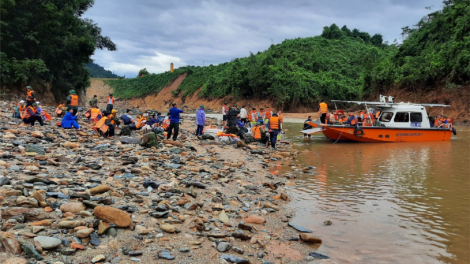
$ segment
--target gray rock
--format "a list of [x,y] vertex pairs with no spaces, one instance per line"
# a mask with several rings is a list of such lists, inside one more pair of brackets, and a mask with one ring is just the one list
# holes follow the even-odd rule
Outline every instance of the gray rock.
[[171,253],[170,251],[162,251],[157,254],[159,258],[170,260],[176,259],[175,258]]
[[41,254],[36,250],[34,246],[26,244],[22,244],[21,247],[24,253],[30,258],[34,258],[38,260],[43,260],[43,258]]
[[10,185],[12,183],[5,177],[0,177],[0,186],[6,185]]
[[52,237],[42,236],[38,236],[34,238],[34,241],[40,244],[43,249],[52,249],[57,247],[62,244],[62,241],[60,239]]
[[139,144],[141,143],[141,139],[129,137],[121,137],[120,140],[121,143],[124,144]]
[[46,153],[44,147],[43,149],[40,145],[34,144],[29,144],[25,145],[25,151],[28,152],[34,152],[38,154],[43,155]]
[[179,249],[179,251],[185,253],[185,252],[189,252],[190,250],[190,248],[188,247],[183,247]]
[[104,143],[106,144],[100,144],[92,148],[92,150],[104,150],[108,149],[111,145],[108,143]]
[[249,260],[242,258],[231,255],[226,254],[222,254],[224,255],[221,255],[221,259],[225,260],[229,262],[240,264],[248,264],[249,262]]
[[230,243],[226,242],[220,242],[217,246],[217,250],[220,252],[226,252],[232,248],[232,245]]
[[291,223],[288,224],[288,225],[293,228],[302,233],[312,233],[313,231],[302,227]]
[[240,254],[244,254],[244,249],[237,247],[233,247],[232,250],[233,251]]

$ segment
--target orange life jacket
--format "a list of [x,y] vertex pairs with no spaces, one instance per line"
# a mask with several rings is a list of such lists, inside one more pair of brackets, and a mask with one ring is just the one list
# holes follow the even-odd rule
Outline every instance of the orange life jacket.
[[78,106],[79,97],[76,95],[71,95],[70,107],[71,106]]
[[270,127],[272,129],[279,129],[280,123],[279,118],[277,117],[271,117],[269,121]]
[[325,115],[328,111],[328,107],[326,103],[322,102],[319,106],[320,106],[320,111],[323,115],[325,112]]
[[375,117],[376,118],[378,119],[380,115],[381,111],[377,111]]
[[356,125],[357,124],[357,120],[355,116],[354,117],[350,122],[350,125]]
[[31,117],[31,116],[28,112],[28,111],[26,110],[31,109],[34,114],[36,114],[36,110],[31,106],[28,107],[24,110],[23,115],[21,118],[23,119],[27,119]]
[[138,129],[142,127],[143,125],[142,121],[146,119],[143,117],[139,118],[137,118],[136,128]]
[[63,111],[64,106],[61,104],[56,108],[55,112],[56,114],[61,115]]
[[252,122],[256,121],[256,112],[253,110],[251,110],[251,112],[249,116],[248,115],[248,119],[251,123]]
[[90,112],[91,112],[90,119],[95,122],[99,121],[98,120],[97,118],[100,113],[100,110],[97,108],[92,108]]
[[31,90],[27,92],[27,101],[36,101],[36,98],[34,97],[33,96],[34,91],[32,90]]
[[204,128],[202,133],[206,133],[204,132],[208,129],[217,129],[217,126],[213,125],[211,125],[204,127]]
[[271,111],[266,111],[265,113],[265,117],[266,119],[270,119],[271,117]]
[[100,130],[101,132],[105,133],[107,132],[109,128],[105,123],[107,119],[107,117],[103,117],[95,124],[94,129],[96,131]]
[[114,119],[114,115],[112,114],[111,113],[108,117],[108,119],[110,120],[110,124],[111,122],[114,126],[115,122]]
[[253,127],[252,130],[252,134],[254,139],[261,139],[261,127],[257,126],[259,127]]
[[109,104],[109,100],[112,99],[112,103],[110,104],[114,104],[115,100],[114,97],[109,96],[107,102],[107,104]]
[[162,127],[165,131],[169,126],[170,124],[170,119],[168,118],[167,120],[163,122]]
[[88,118],[91,116],[91,108],[90,108],[85,112],[84,116]]
[[282,115],[278,115],[279,120],[282,125],[283,123],[283,116]]

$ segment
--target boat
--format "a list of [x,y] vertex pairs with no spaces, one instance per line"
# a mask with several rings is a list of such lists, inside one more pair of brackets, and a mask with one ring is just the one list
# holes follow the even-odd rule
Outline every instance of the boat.
[[[447,123],[443,123],[436,127],[430,122],[430,118],[427,113],[426,107],[451,107],[448,105],[440,104],[408,103],[401,102],[395,104],[393,96],[381,96],[379,102],[357,101],[331,100],[335,103],[352,103],[365,106],[368,119],[365,119],[353,126],[349,124],[321,124],[321,131],[315,130],[313,134],[322,132],[328,138],[335,142],[366,142],[370,143],[389,142],[416,142],[439,141],[450,141],[452,134],[456,135],[457,131],[453,125],[453,120]],[[336,110],[335,116],[345,112],[340,110]],[[378,110],[380,114],[375,116]]]

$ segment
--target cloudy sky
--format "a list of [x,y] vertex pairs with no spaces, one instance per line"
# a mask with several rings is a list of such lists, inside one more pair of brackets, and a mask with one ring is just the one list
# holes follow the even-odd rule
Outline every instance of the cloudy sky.
[[168,71],[172,61],[176,67],[188,65],[205,65],[222,63],[238,57],[248,56],[250,51],[254,53],[265,50],[272,44],[280,43],[285,39],[315,36],[321,34],[323,27],[335,23],[340,27],[347,25],[350,29],[357,28],[370,34],[381,33],[385,40],[391,43],[396,39],[400,39],[401,27],[414,25],[424,16],[432,11],[424,9],[431,6],[433,11],[442,8],[442,0],[230,0],[215,0],[209,1],[187,0],[96,0],[94,5],[84,16],[95,21],[102,29],[102,34],[108,36],[117,44],[118,50],[113,52],[97,50],[92,58],[96,63],[125,77],[135,77],[140,69],[145,68],[154,73]]

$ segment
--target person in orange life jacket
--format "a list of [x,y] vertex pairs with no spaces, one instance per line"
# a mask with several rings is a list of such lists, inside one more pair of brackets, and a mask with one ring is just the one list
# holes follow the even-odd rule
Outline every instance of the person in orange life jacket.
[[103,118],[106,118],[104,125],[108,126],[108,131],[105,133],[104,134],[105,137],[110,137],[110,138],[114,137],[115,133],[115,125],[111,123],[111,120],[109,118],[110,114],[109,112],[105,112]]
[[30,106],[36,102],[36,99],[34,91],[33,91],[31,86],[27,86],[26,88],[27,90],[26,107]]
[[115,99],[111,93],[110,93],[108,98],[107,99],[107,105],[106,112],[111,113],[112,109],[113,111],[113,107],[115,100]]
[[178,136],[180,121],[180,113],[184,113],[184,110],[179,109],[176,107],[177,105],[176,103],[172,103],[172,107],[169,112],[170,123],[167,134],[167,140],[169,140],[172,136],[173,141],[176,141]]
[[72,90],[68,93],[70,93],[66,100],[67,102],[68,108],[66,109],[73,109],[73,115],[76,115],[78,110],[79,98],[76,94],[75,90]]
[[56,109],[55,112],[56,113],[58,117],[60,117],[64,116],[64,115],[66,111],[65,103],[63,102],[62,101]]
[[257,122],[256,112],[256,108],[252,108],[252,109],[248,117],[248,119],[250,123],[250,127],[255,127]]
[[61,121],[61,127],[65,129],[69,129],[73,127],[78,130],[80,130],[80,127],[76,120],[78,116],[74,115],[73,114],[73,109],[69,109],[65,114]]
[[273,113],[270,109],[270,107],[266,107],[266,109],[264,113],[265,117],[264,115],[264,123],[268,123],[270,119],[273,114]]
[[351,112],[347,113],[349,114],[349,117],[346,122],[343,123],[346,124],[350,124],[352,126],[357,127],[357,122],[358,124],[356,116]]
[[40,106],[40,102],[36,102],[37,107],[36,111],[40,116],[41,114],[42,119],[45,120],[46,120],[45,112],[44,111]]
[[326,115],[328,112],[328,107],[326,103],[325,104],[325,100],[321,100],[321,103],[319,105],[319,110],[318,110],[321,116],[320,117],[321,122],[322,124],[326,124]]
[[256,122],[252,129],[252,134],[255,141],[258,141],[262,143],[262,144],[266,144],[269,140],[269,139],[264,128],[263,128],[259,122]]
[[278,116],[277,113],[273,113],[272,117],[270,118],[268,123],[269,125],[270,131],[269,129],[271,145],[273,149],[275,149],[277,140],[277,137],[281,129],[281,124]]
[[37,105],[38,104],[34,103],[32,105],[27,107],[24,112],[23,117],[22,119],[25,124],[31,124],[31,126],[34,126],[35,122],[38,121],[42,127],[44,125],[42,117],[36,110],[37,109]]
[[23,116],[24,111],[26,108],[26,102],[22,100],[21,100],[18,105],[14,108],[14,118],[21,118],[22,114]]
[[362,111],[361,110],[357,118],[358,123],[359,122],[363,122],[364,118],[364,112]]
[[96,122],[100,120],[102,116],[100,109],[97,107],[91,107],[93,108],[89,109],[89,121],[94,122]]

